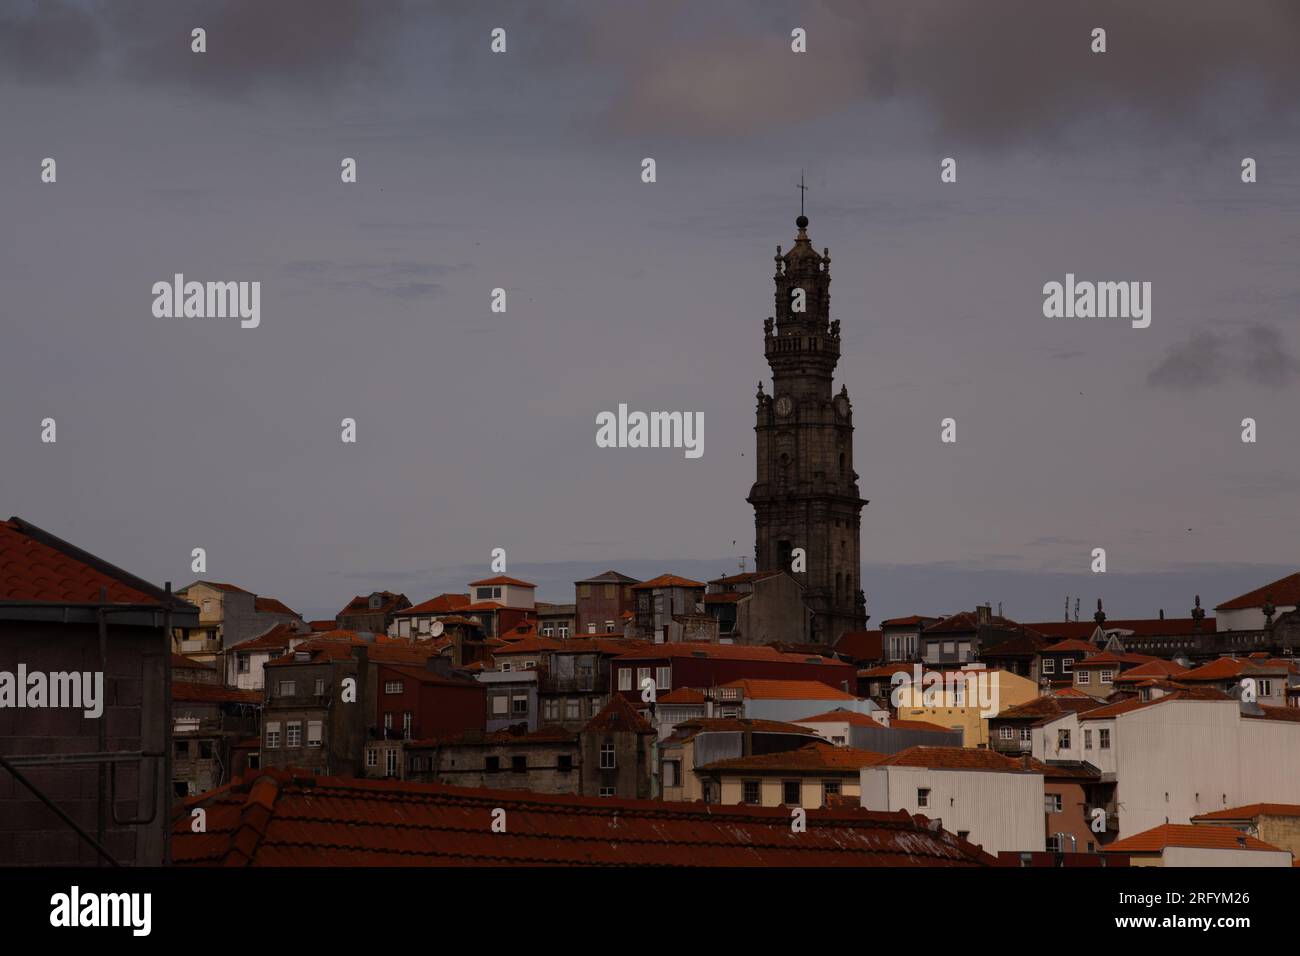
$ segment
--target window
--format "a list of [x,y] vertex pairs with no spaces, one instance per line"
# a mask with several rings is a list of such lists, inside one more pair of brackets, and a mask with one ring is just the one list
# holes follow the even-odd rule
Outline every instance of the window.
[[578,596],[581,598],[590,598],[592,593],[590,584],[579,584],[579,592]]
[[408,711],[403,713],[403,738],[409,740],[412,738],[413,721],[413,713]]
[[677,787],[681,786],[680,775],[680,760],[665,760],[663,763],[663,779],[662,783],[664,787]]
[[1114,671],[1102,669],[1100,673],[1100,683],[1112,683]]
[[199,759],[204,760],[211,760],[213,757],[213,742],[208,740],[199,741]]
[[502,596],[502,590],[500,586],[485,587],[476,587],[476,600],[491,600]]
[[831,741],[834,745],[839,746],[844,746],[846,742],[845,736],[839,735],[832,735]]
[[970,830],[958,830],[957,833],[958,838],[962,840],[969,840]]
[[416,756],[411,759],[410,769],[412,773],[417,773],[421,771],[422,762],[420,757]]
[[1092,749],[1093,740],[1092,739],[1092,731],[1086,728],[1083,732],[1084,749],[1088,750]]
[[1061,672],[1064,674],[1071,674],[1074,661],[1074,658],[1067,657],[1062,659],[1061,664]]
[[756,780],[747,780],[742,782],[742,802],[749,805],[758,805],[760,802],[760,782]]
[[315,679],[314,692],[316,696],[325,696],[325,679],[321,678]]
[[927,788],[918,788],[917,793],[917,804],[918,808],[928,808],[930,804],[931,789]]
[[1046,848],[1047,852],[1061,852],[1061,845],[1060,836],[1057,834],[1048,835],[1046,842]]
[[605,633],[614,633],[615,629],[615,622],[611,620],[607,620],[605,623]]
[[389,777],[397,777],[398,750],[394,749],[387,749],[385,756],[385,775]]
[[614,742],[610,739],[607,739],[600,745],[599,764],[600,769],[615,769],[616,763]]
[[1075,680],[1077,685],[1086,685],[1090,683],[1090,672],[1086,671],[1080,671],[1075,673]]
[[570,698],[565,700],[565,719],[569,721],[575,721],[581,719],[581,700],[577,698]]
[[499,670],[502,672],[513,672],[513,663],[509,661],[502,661],[499,666]]
[[783,804],[787,806],[799,806],[801,801],[801,786],[798,780],[791,781],[787,780],[782,783]]
[[367,767],[376,767],[378,764],[378,750],[375,748],[368,748],[366,754],[366,763]]
[[403,692],[403,682],[399,680],[393,680],[391,681],[386,681],[384,687],[384,694],[399,694]]
[[1055,661],[1051,658],[1044,657],[1042,661],[1042,674],[1055,674]]
[[573,767],[573,760],[572,755],[567,754],[563,754],[558,756],[557,769],[560,773],[568,773],[572,771]]
[[494,773],[498,772],[500,768],[499,763],[499,757],[493,756],[485,757],[485,771],[489,773]]
[[830,798],[840,794],[841,790],[839,780],[822,780],[823,802],[824,805],[830,802]]
[[1022,743],[1028,743],[1032,742],[1032,728],[1028,727],[1023,727],[1020,731],[1020,739]]
[[1045,810],[1049,813],[1058,813],[1062,812],[1062,798],[1061,794],[1053,794],[1045,794]]
[[188,760],[189,756],[189,740],[176,740],[174,746],[174,755],[176,760]]
[[393,725],[393,714],[390,712],[383,714],[383,725],[386,730],[391,730]]
[[614,797],[616,794],[614,787],[603,786],[599,788],[599,797]]
[[544,623],[541,632],[542,636],[549,637],[553,635],[553,625],[550,621]]
[[1272,696],[1272,679],[1257,679],[1257,695],[1261,697],[1268,697]]
[[645,685],[645,681],[649,680],[651,676],[651,668],[647,667],[639,667],[637,670],[637,674],[636,685],[637,689],[643,689]]
[[632,689],[632,669],[627,667],[619,668],[618,677],[618,689],[621,691],[627,691]]
[[544,699],[542,706],[543,714],[543,719],[549,721],[556,721],[559,717],[559,700],[552,698]]
[[278,682],[277,692],[277,696],[284,697],[290,697],[295,695],[296,691],[296,682],[292,680],[283,680]]
[[237,673],[249,673],[250,669],[250,660],[248,655],[241,654],[237,656]]
[[999,735],[1000,739],[1009,741],[1013,739],[1014,733],[1014,728],[1004,725],[999,730]]
[[318,720],[312,720],[307,722],[307,747],[320,747],[322,744],[322,721]]
[[497,695],[492,698],[491,705],[493,716],[506,716],[509,709],[509,698],[505,695]]
[[666,666],[660,666],[656,668],[656,686],[658,691],[666,691],[670,690],[670,667]]
[[566,623],[561,623],[558,627],[558,637],[562,639],[567,639],[569,636],[569,625]]
[[511,771],[515,773],[525,773],[527,770],[527,761],[525,755],[515,755],[511,757]]
[[277,749],[280,745],[280,734],[281,726],[279,722],[269,722],[266,724],[265,743],[266,748],[271,749]]
[[971,654],[971,647],[970,642],[964,641],[959,643],[958,648],[958,657],[961,662],[966,662],[970,660]]
[[1099,742],[1099,749],[1110,749],[1111,745],[1111,730],[1107,728],[1102,728],[1098,730]]
[[287,723],[286,728],[286,747],[291,748],[296,748],[301,747],[301,736],[302,724],[298,721],[292,721]]
[[511,712],[513,716],[527,716],[529,712],[529,698],[525,695],[517,695],[511,698]]
[[951,641],[944,641],[942,644],[942,651],[945,656],[951,656],[955,654],[955,642]]
[[1058,749],[1068,749],[1071,744],[1071,735],[1069,729],[1058,729]]

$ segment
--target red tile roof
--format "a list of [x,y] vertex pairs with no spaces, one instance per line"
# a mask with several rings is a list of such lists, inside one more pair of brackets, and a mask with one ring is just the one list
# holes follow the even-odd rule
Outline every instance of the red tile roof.
[[[1189,635],[1197,632],[1196,620],[1189,618],[1116,619],[1105,621],[1103,631],[1115,630],[1130,631],[1136,636],[1146,637],[1179,636]],[[1035,622],[1025,625],[1043,634],[1060,639],[1072,638],[1086,639],[1096,632],[1097,625],[1094,620],[1060,622]],[[1204,633],[1213,633],[1216,629],[1215,618],[1207,617],[1201,621],[1199,630]]]
[[914,614],[909,616],[894,618],[881,621],[882,628],[888,626],[910,626],[923,624],[927,621],[934,621],[938,619]]
[[1136,697],[1113,702],[1080,715],[1080,721],[1107,719],[1126,713],[1176,700],[1211,701],[1221,701],[1231,699],[1219,691],[1207,688],[1174,690],[1163,696],[1146,701]]
[[243,690],[227,688],[217,684],[212,684],[172,680],[172,702],[261,704],[263,700],[263,692],[255,690]]
[[1115,677],[1115,683],[1122,683],[1139,682],[1149,679],[1161,679],[1173,676],[1177,676],[1180,681],[1185,670],[1182,666],[1168,660],[1156,659],[1130,668]]
[[[533,794],[517,791],[458,788],[389,781],[298,776],[288,771],[262,771],[178,805],[173,820],[173,859],[178,866],[423,866],[508,865],[839,867],[908,866],[992,866],[996,861],[982,850],[903,811],[888,813],[852,808],[807,811],[807,832],[792,834],[788,808],[703,805]],[[206,832],[192,833],[190,809],[206,808]],[[492,833],[493,810],[506,810],[507,832]]]
[[1191,683],[1204,681],[1215,682],[1230,680],[1236,680],[1244,676],[1285,674],[1288,669],[1284,666],[1272,666],[1265,662],[1229,657],[1221,657],[1194,668],[1177,674],[1177,681]]
[[766,579],[783,573],[779,571],[769,570],[768,571],[746,572],[714,579],[708,584],[726,585],[744,583],[750,583]]
[[1275,606],[1300,606],[1300,572],[1296,572],[1218,605],[1215,610],[1235,610],[1262,606],[1270,598]]
[[835,746],[818,739],[794,750],[759,754],[719,760],[697,768],[700,772],[743,773],[771,772],[788,773],[821,773],[833,771],[856,771],[881,762],[885,755],[851,747]]
[[336,617],[368,613],[380,613],[387,614],[396,609],[396,605],[403,601],[409,602],[405,595],[384,591],[378,593],[382,596],[383,602],[380,608],[369,608],[369,595],[359,595],[354,597],[339,613]]
[[703,717],[686,720],[676,724],[671,740],[689,739],[701,733],[733,733],[738,732],[790,734],[815,737],[816,733],[813,729],[787,722],[762,719],[740,718],[710,718]]
[[633,590],[646,589],[656,589],[676,587],[685,588],[705,588],[706,584],[672,574],[667,573],[633,586]]
[[721,685],[727,688],[742,688],[745,699],[858,700],[854,695],[816,680],[740,679]]
[[185,590],[196,585],[204,585],[208,587],[228,593],[239,593],[246,594],[251,593],[241,587],[226,583],[201,580],[195,582],[182,590]]
[[1100,847],[1101,852],[1134,853],[1162,852],[1166,847],[1267,851],[1279,852],[1279,848],[1233,828],[1187,824],[1165,824]]
[[922,745],[909,748],[886,757],[879,762],[879,766],[905,766],[938,769],[951,769],[1002,772],[1046,772],[1049,767],[1031,759],[1027,769],[1021,759],[1005,756],[991,750],[960,747],[939,747]]
[[807,654],[794,654],[784,653],[765,645],[731,645],[689,642],[654,644],[647,642],[644,647],[621,655],[618,659],[623,661],[656,660],[684,657],[793,663],[807,663],[811,660],[847,674],[849,666],[833,659]]
[[1250,820],[1260,816],[1300,817],[1300,805],[1277,803],[1256,803],[1249,805],[1225,809],[1197,815],[1191,818],[1193,821],[1238,820]]
[[101,588],[106,589],[108,602],[159,604],[162,592],[153,585],[15,517],[0,523],[0,600],[46,602],[57,604],[82,603],[98,603],[101,599]]
[[491,586],[501,585],[504,586],[512,586],[526,588],[536,588],[535,584],[515,578],[503,575],[499,575],[494,577],[471,582],[468,587]]
[[632,706],[622,694],[612,694],[604,708],[585,725],[584,732],[597,733],[633,732],[640,734],[654,734],[655,730]]
[[883,639],[881,630],[855,630],[843,632],[834,645],[835,653],[845,656],[855,662],[880,660],[883,656]]
[[298,636],[298,632],[290,624],[282,623],[274,626],[261,635],[234,646],[233,650],[240,652],[268,650],[287,649],[292,637]]
[[1096,653],[1099,649],[1089,641],[1071,638],[1056,642],[1042,649],[1043,653],[1078,651],[1088,654]]
[[1013,630],[1034,634],[1039,637],[1044,637],[1028,626],[1007,618],[992,614],[987,624],[980,625],[976,611],[963,611],[943,619],[925,628],[922,633],[931,634],[973,632],[982,626],[998,630]]
[[265,666],[289,665],[304,662],[297,660],[300,654],[309,654],[311,663],[352,658],[354,648],[366,647],[368,659],[373,662],[390,663],[402,663],[422,665],[438,652],[427,641],[421,642],[375,635],[373,640],[363,640],[354,631],[340,630],[314,637],[295,647],[292,652],[267,661]]
[[301,618],[297,613],[277,599],[266,597],[256,597],[254,603],[256,612],[286,615]]
[[699,690],[692,688],[678,688],[658,697],[658,703],[662,705],[666,704],[685,705],[704,705],[707,700],[706,696]]
[[397,612],[395,616],[402,617],[424,614],[449,613],[463,608],[471,603],[468,595],[455,593],[444,593],[421,603]]
[[914,720],[909,720],[891,719],[889,725],[891,728],[929,732],[938,732],[950,734],[955,733],[960,733],[960,731],[955,731],[950,728],[924,721]]
[[180,669],[196,669],[215,670],[215,665],[197,660],[174,653],[171,654],[171,665],[173,670]]

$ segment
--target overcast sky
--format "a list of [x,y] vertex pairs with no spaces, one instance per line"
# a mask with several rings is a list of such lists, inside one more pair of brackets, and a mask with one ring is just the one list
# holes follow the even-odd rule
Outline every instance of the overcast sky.
[[[277,597],[310,616],[331,615],[353,594],[390,587],[418,601],[486,572],[493,547],[544,585],[540,598],[571,601],[574,577],[614,566],[635,574],[728,572],[753,553],[754,391],[764,378],[763,321],[772,311],[772,253],[793,241],[799,171],[806,170],[811,240],[832,254],[832,312],[845,334],[839,376],[854,400],[868,613],[950,612],[988,598],[1023,620],[1058,616],[1065,593],[1107,598],[1112,617],[1187,609],[1197,589],[1210,605],[1294,569],[1300,529],[1300,121],[1300,5],[1290,2],[1142,2],[635,3],[409,3],[373,0],[104,3],[0,1],[0,324],[0,499],[5,509],[149,579],[188,583],[191,548],[207,549],[209,577]],[[180,271],[189,279],[261,281],[261,327],[226,319],[154,318],[150,287]],[[1065,277],[1152,282],[1152,322],[1044,318],[1042,285]],[[595,414],[618,407],[703,412],[705,452],[597,448]],[[1107,548],[1109,576],[1088,573],[1092,548]],[[340,183],[342,157],[358,159],[359,183]],[[957,444],[940,443],[940,419],[957,418]],[[358,444],[340,442],[341,418],[357,419]],[[1090,30],[1106,27],[1108,52],[1090,53]],[[939,161],[957,159],[957,183],[940,183]],[[207,29],[207,54],[189,52],[194,26]],[[57,444],[40,443],[42,418],[57,419]],[[1241,443],[1242,418],[1258,420],[1259,442]],[[1244,156],[1258,160],[1258,183],[1240,182]],[[508,290],[508,312],[490,312],[490,290]],[[42,158],[57,159],[57,184],[40,182]],[[489,51],[491,28],[507,30],[507,53]],[[807,54],[790,52],[793,28],[807,29]],[[645,156],[656,158],[658,182],[639,181]]]

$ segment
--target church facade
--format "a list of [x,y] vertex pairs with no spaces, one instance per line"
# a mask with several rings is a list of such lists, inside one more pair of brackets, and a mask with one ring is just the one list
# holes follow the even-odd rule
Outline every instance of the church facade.
[[833,376],[840,356],[840,322],[829,318],[830,251],[816,252],[807,234],[808,218],[798,216],[796,243],[785,255],[777,248],[775,276],[775,315],[765,321],[764,349],[773,379],[770,395],[760,382],[757,398],[757,475],[747,499],[755,509],[756,569],[788,571],[804,588],[804,600],[813,613],[811,640],[831,644],[845,631],[864,629],[867,618],[860,578],[860,515],[867,502],[860,495],[853,460],[852,405],[844,387],[834,394]]

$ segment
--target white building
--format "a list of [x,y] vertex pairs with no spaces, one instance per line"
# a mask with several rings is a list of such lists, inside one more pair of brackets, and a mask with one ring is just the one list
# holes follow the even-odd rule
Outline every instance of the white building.
[[1300,600],[1300,571],[1288,576],[1225,602],[1216,607],[1217,631],[1240,630],[1259,630],[1265,627],[1266,619],[1263,608],[1270,599],[1275,607],[1274,620],[1284,612],[1295,610]]
[[1021,761],[986,750],[943,747],[912,747],[861,770],[861,805],[870,810],[893,811],[903,810],[942,821],[942,827],[996,855],[1003,851],[1043,851],[1045,847],[1045,797],[1043,773],[1024,767]]
[[1121,839],[1164,824],[1189,824],[1192,816],[1258,802],[1300,803],[1300,721],[1285,718],[1300,715],[1294,708],[1258,708],[1259,716],[1247,715],[1238,701],[1197,699],[1173,694],[1147,702],[1131,699],[1079,715],[1078,724],[1084,735],[1082,758],[1100,769],[1103,781],[1115,780],[1119,835]]

